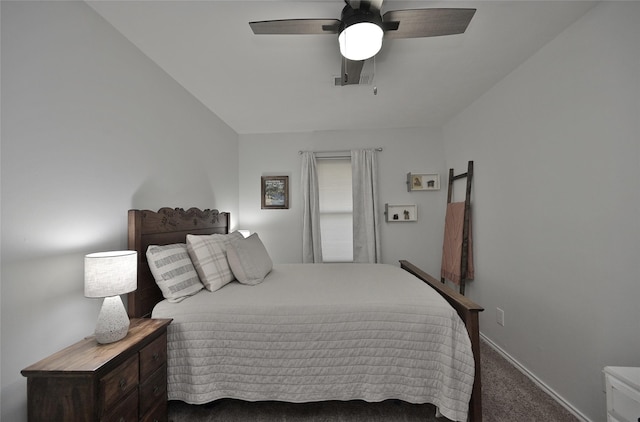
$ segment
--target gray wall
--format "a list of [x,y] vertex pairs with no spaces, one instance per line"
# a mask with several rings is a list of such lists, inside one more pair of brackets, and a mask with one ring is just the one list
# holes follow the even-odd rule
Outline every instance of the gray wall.
[[159,69],[83,2],[1,2],[2,73],[2,138],[1,171],[2,194],[1,319],[2,421],[26,421],[26,380],[18,372],[28,365],[92,333],[101,301],[83,297],[83,255],[92,252],[126,248],[127,208],[157,208],[161,206],[204,207],[216,206],[231,213],[235,223],[238,217],[237,134]]
[[[474,220],[477,280],[471,283],[468,294],[487,309],[481,315],[482,332],[593,421],[606,421],[602,368],[607,365],[640,367],[640,42],[640,2],[602,2],[445,126],[444,135],[447,166],[461,166],[469,158],[475,159]],[[496,306],[505,310],[505,327],[496,324]]]
[[[444,176],[444,161],[441,130],[436,129],[416,129],[337,131],[252,135],[240,135],[240,219],[242,227],[259,233],[275,262],[301,262],[302,215],[300,181],[300,159],[298,151],[305,150],[319,151],[382,147],[383,151],[378,153],[379,175],[379,198],[383,262],[398,265],[398,259],[408,259],[428,271],[437,273],[440,267],[442,236],[446,198],[446,189],[435,191],[407,192],[406,177],[407,172],[438,173]],[[290,179],[290,210],[262,210],[260,199],[260,179],[261,175],[288,175]],[[384,203],[407,204],[416,204],[418,208],[418,222],[384,222]]]
[[[469,285],[468,295],[486,307],[480,324],[483,333],[590,419],[604,420],[604,399],[601,370],[604,365],[640,365],[639,245],[640,233],[640,99],[639,3],[604,1],[441,129],[296,133],[239,136],[195,100],[82,2],[0,2],[2,20],[1,271],[1,332],[0,343],[2,420],[26,420],[26,383],[19,370],[92,332],[100,302],[82,297],[82,255],[91,252],[126,247],[126,209],[166,206],[213,206],[233,212],[233,224],[259,232],[275,262],[300,262],[299,149],[321,150],[380,146],[380,202],[418,204],[418,223],[382,223],[383,261],[395,264],[399,258],[408,258],[432,273],[439,272],[445,191],[408,193],[404,182],[407,171],[439,172],[443,179],[447,168],[464,169],[469,158],[475,160],[474,209],[476,280]],[[290,175],[291,210],[260,210],[260,175]],[[495,324],[495,307],[505,309],[506,327]]]

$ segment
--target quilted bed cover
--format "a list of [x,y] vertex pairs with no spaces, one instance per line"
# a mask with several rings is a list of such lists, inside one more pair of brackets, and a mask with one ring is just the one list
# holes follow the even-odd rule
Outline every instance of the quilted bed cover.
[[395,266],[383,264],[282,264],[275,266],[262,283],[254,286],[243,285],[235,281],[214,292],[204,290],[180,303],[160,302],[153,311],[153,318],[174,318],[168,329],[168,398],[194,404],[202,404],[222,398],[232,398],[250,401],[273,400],[292,402],[359,399],[371,402],[398,399],[413,403],[432,403],[451,420],[466,421],[474,376],[474,361],[466,328],[454,309],[433,289],[412,275]]

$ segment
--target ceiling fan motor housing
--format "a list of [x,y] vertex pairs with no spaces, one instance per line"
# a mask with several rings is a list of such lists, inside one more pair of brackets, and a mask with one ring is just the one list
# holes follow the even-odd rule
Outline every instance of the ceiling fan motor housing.
[[345,28],[358,23],[371,23],[375,24],[381,28],[383,28],[382,18],[378,10],[373,11],[361,8],[355,9],[348,4],[342,9],[341,22],[338,33],[342,33]]

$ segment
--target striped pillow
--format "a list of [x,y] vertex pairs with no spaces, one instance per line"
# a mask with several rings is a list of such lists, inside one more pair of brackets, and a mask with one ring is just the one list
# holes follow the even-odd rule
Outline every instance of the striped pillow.
[[230,268],[227,258],[226,250],[228,245],[232,240],[244,238],[239,232],[235,232],[225,235],[221,234],[203,235],[187,235],[187,250],[200,279],[206,288],[211,291],[217,290],[233,280],[234,276]]
[[203,286],[188,254],[186,244],[171,244],[162,246],[150,245],[146,251],[146,255],[149,267],[155,279],[165,298],[170,302],[179,302],[203,289]]

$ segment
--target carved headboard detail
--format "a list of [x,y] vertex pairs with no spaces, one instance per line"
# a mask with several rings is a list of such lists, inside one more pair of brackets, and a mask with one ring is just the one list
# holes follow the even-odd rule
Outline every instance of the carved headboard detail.
[[137,290],[128,294],[128,313],[130,317],[149,317],[154,306],[164,298],[155,281],[147,264],[146,253],[148,245],[164,245],[176,243],[185,243],[187,234],[205,235],[214,233],[225,234],[229,233],[230,214],[213,209],[202,210],[195,208],[185,210],[181,208],[171,208],[165,207],[156,212],[148,210],[128,210],[128,249],[138,251],[138,283]]

